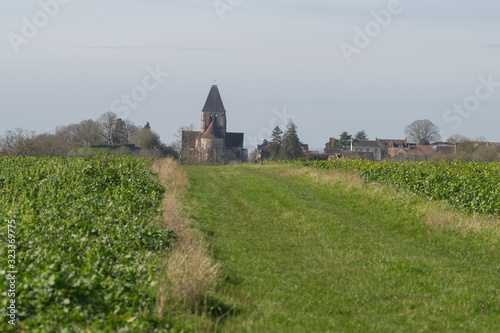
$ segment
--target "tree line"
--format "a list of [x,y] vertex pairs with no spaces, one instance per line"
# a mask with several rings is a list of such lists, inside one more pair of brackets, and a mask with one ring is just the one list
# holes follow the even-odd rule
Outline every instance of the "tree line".
[[115,147],[128,145],[135,154],[142,157],[153,157],[176,156],[177,152],[174,148],[166,145],[160,140],[160,136],[152,129],[149,123],[142,127],[138,126],[128,119],[123,120],[112,112],[106,112],[95,120],[91,119],[84,120],[79,123],[59,126],[52,132],[39,134],[34,131],[23,129],[8,130],[0,138],[0,156],[49,156],[88,155],[93,153],[92,147]]

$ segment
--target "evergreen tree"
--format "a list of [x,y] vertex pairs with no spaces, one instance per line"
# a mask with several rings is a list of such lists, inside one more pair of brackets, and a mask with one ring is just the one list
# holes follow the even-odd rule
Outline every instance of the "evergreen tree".
[[271,137],[270,146],[271,158],[272,160],[276,160],[279,158],[279,154],[282,141],[282,135],[283,133],[279,126],[276,126],[273,130]]
[[342,132],[339,139],[338,140],[336,139],[334,143],[334,148],[345,150],[350,150],[351,139],[352,137],[348,132],[344,131],[345,132]]
[[418,143],[418,145],[430,145],[430,141],[426,138],[422,138]]
[[301,158],[304,154],[302,148],[296,129],[296,126],[290,119],[287,125],[287,129],[283,136],[281,143],[279,155],[281,159],[288,160],[292,160]]
[[113,135],[113,140],[112,138],[113,143],[118,144],[127,144],[128,142],[127,136],[126,125],[124,121],[120,118],[119,117],[116,121],[112,135]]
[[357,132],[354,137],[355,140],[368,140],[368,138],[366,133],[363,129],[362,131]]

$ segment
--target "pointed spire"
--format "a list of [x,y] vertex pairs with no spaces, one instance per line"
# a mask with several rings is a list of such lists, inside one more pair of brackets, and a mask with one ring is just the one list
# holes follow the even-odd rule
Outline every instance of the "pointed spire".
[[218,89],[217,85],[214,84],[211,89],[208,96],[204,107],[202,111],[205,112],[226,112]]

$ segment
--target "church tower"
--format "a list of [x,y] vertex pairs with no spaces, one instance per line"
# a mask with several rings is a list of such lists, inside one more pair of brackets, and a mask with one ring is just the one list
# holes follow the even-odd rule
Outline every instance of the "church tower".
[[224,164],[234,161],[246,161],[248,157],[248,151],[244,147],[244,133],[226,132],[227,126],[226,111],[221,98],[217,85],[214,84],[211,88],[208,96],[202,111],[200,131],[182,131],[182,140],[181,159],[182,163],[198,163],[202,161],[212,163],[215,165]]
[[214,84],[211,89],[207,98],[206,102],[202,111],[201,126],[201,133],[202,135],[207,131],[210,126],[213,121],[215,126],[221,133],[225,144],[226,140],[226,126],[227,122],[226,117],[226,111],[223,104],[217,85]]

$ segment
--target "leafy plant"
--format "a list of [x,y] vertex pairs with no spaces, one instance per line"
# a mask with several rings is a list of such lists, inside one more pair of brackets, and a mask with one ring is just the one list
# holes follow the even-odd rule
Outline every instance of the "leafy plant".
[[[18,327],[25,330],[56,331],[69,328],[89,328],[112,331],[122,330],[149,331],[161,326],[160,320],[154,318],[154,286],[162,253],[169,248],[173,235],[170,231],[155,226],[152,221],[161,214],[161,201],[165,190],[150,169],[151,161],[112,156],[100,156],[92,158],[0,158],[0,220],[16,219],[17,287],[15,300],[18,305]],[[3,278],[4,272],[0,283],[2,318],[9,300],[6,293],[8,281]],[[0,324],[0,330],[5,331],[11,328],[4,319]],[[2,258],[6,258],[6,248],[2,247]],[[0,228],[6,235],[6,222]],[[5,261],[0,268],[5,269]]]

